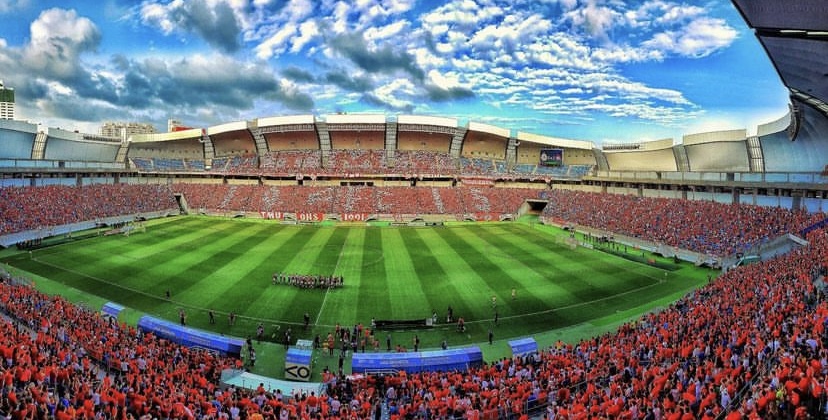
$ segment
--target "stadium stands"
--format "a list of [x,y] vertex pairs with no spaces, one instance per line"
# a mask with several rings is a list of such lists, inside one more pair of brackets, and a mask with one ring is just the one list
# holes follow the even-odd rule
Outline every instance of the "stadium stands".
[[383,150],[332,150],[330,154],[326,172],[341,175],[366,174],[380,174],[385,172],[385,155]]
[[545,192],[549,202],[542,213],[544,217],[577,224],[716,256],[725,256],[745,251],[751,246],[787,233],[794,233],[826,217],[823,213],[794,212],[776,207],[766,207],[744,204],[723,204],[707,201],[700,201],[653,198],[559,190],[552,190]]
[[0,235],[97,219],[111,216],[144,213],[179,208],[168,186],[154,185],[99,184],[79,187],[53,185],[40,187],[20,187],[0,188]]
[[495,170],[495,166],[493,160],[489,159],[460,157],[460,174],[465,175],[490,176],[494,174]]
[[526,198],[537,198],[538,190],[522,188],[465,187],[461,188],[419,187],[375,187],[353,186],[320,187],[300,186],[229,186],[222,184],[173,184],[173,190],[184,195],[190,208],[207,211],[276,212],[294,212],[386,214],[432,215],[447,214],[467,214],[486,213],[488,219],[495,220],[494,215],[514,214]]
[[[448,153],[423,150],[397,150],[393,162],[387,160],[385,150],[337,149],[331,150],[326,167],[322,167],[321,150],[290,150],[270,151],[260,156],[252,154],[226,156],[213,159],[211,173],[275,176],[313,176],[318,175],[350,177],[355,176],[372,176],[390,174],[402,176],[512,178],[534,174],[537,178],[581,178],[592,169],[594,165],[565,165],[549,167],[532,164],[519,164],[510,169],[505,161],[488,158],[451,157]],[[204,160],[187,158],[141,157],[129,157],[132,167],[143,173],[165,172],[204,172],[205,168]]]
[[321,158],[319,150],[285,150],[287,151],[269,152],[261,157],[261,163],[260,167],[263,174],[281,174],[286,175],[303,174],[311,174],[317,171],[320,167]]
[[238,174],[242,173],[249,174],[258,174],[259,163],[258,156],[254,154],[245,154],[241,155],[235,155],[229,158],[225,171],[229,173]]
[[401,150],[396,152],[395,165],[390,171],[394,173],[414,175],[450,175],[457,172],[457,164],[453,158],[447,153],[421,150],[413,151],[407,151]]

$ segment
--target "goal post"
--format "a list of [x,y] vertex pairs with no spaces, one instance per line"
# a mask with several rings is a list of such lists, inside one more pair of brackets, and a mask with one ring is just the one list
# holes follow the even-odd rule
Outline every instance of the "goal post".
[[566,246],[573,250],[577,248],[578,244],[578,241],[575,237],[561,235],[556,237],[556,243]]

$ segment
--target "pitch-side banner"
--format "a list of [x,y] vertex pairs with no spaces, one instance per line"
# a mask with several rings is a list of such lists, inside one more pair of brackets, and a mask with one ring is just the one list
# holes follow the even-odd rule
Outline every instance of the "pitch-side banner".
[[325,220],[325,213],[305,212],[295,213],[272,211],[259,211],[260,215],[263,219],[276,220],[294,220],[302,222],[320,222]]
[[364,222],[370,218],[370,214],[360,213],[341,213],[339,219],[340,221],[351,222]]
[[284,220],[285,216],[285,212],[264,211],[260,211],[259,213],[263,219],[274,220]]
[[325,218],[325,213],[296,213],[295,217],[297,221],[304,222],[322,222]]

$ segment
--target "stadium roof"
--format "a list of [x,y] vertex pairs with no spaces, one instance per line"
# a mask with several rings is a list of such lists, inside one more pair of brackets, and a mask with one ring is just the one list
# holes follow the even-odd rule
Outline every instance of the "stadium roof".
[[749,26],[754,29],[756,35],[766,51],[786,87],[790,90],[792,101],[797,106],[804,104],[819,110],[823,117],[828,117],[828,48],[828,4],[823,0],[791,0],[787,1],[769,0],[733,0],[734,4],[740,12]]

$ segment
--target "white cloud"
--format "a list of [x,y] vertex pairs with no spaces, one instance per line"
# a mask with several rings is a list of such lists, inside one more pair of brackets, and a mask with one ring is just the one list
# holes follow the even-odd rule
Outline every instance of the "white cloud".
[[261,59],[269,59],[275,55],[279,55],[285,52],[287,48],[288,40],[297,34],[296,26],[285,26],[271,35],[266,39],[254,48],[257,57]]
[[484,60],[470,58],[466,56],[460,56],[462,57],[453,58],[451,61],[453,67],[459,71],[468,72],[475,72],[483,70],[486,68],[487,64]]
[[141,19],[145,24],[156,25],[162,30],[162,32],[168,35],[177,28],[176,27],[175,23],[169,18],[171,9],[175,3],[180,3],[180,1],[165,5],[153,3],[145,3],[141,5],[140,14]]
[[705,14],[705,9],[698,6],[668,2],[663,0],[651,0],[645,2],[638,7],[634,9],[627,10],[623,12],[626,24],[633,28],[641,28],[656,27],[686,22],[691,19]]
[[612,28],[614,24],[622,20],[620,13],[608,7],[597,4],[596,0],[587,0],[585,6],[570,11],[565,14],[566,19],[570,21],[574,27],[582,30],[586,33],[595,38],[604,39],[608,39],[608,33]]
[[433,84],[443,89],[447,90],[455,88],[468,88],[464,84],[460,83],[460,79],[458,74],[454,72],[443,74],[436,70],[432,70],[428,73],[428,77]]
[[329,18],[332,22],[332,28],[335,34],[340,34],[344,33],[349,29],[348,16],[350,10],[350,6],[343,1],[338,1],[335,5],[331,14]]
[[408,79],[395,79],[381,86],[380,86],[374,90],[373,94],[379,99],[395,108],[402,109],[412,105],[411,101],[407,99],[417,94],[417,87]]
[[659,15],[654,20],[655,23],[664,25],[665,24],[669,24],[675,22],[681,22],[703,15],[705,11],[703,8],[695,6],[669,4],[660,11]]
[[30,0],[0,0],[0,14],[8,13],[17,10],[24,9],[29,6]]
[[414,49],[409,49],[409,53],[412,54],[416,62],[421,66],[425,68],[437,68],[445,65],[448,61],[443,57],[433,54],[430,49],[423,47],[419,47]]
[[299,27],[299,36],[293,39],[293,44],[290,50],[292,53],[296,53],[302,50],[309,43],[320,35],[320,33],[316,22],[312,21],[304,21]]
[[44,10],[37,19],[30,26],[30,40],[23,52],[23,62],[26,67],[33,70],[50,74],[59,78],[67,78],[76,75],[80,70],[80,55],[84,52],[95,50],[100,42],[100,33],[92,21],[87,18],[78,16],[74,10],[53,9]]
[[[420,17],[424,27],[434,29],[446,27],[455,27],[464,30],[470,30],[476,28],[480,22],[485,22],[493,18],[502,16],[504,12],[502,8],[495,6],[491,6],[480,8],[474,1],[455,1],[439,7]],[[431,32],[436,36],[440,33]]]
[[286,6],[279,13],[285,21],[294,22],[298,22],[310,16],[313,12],[314,6],[312,0],[290,0]]
[[269,22],[256,30],[254,35],[248,37],[253,41],[259,41],[253,49],[257,57],[265,60],[289,51],[296,54],[320,36],[319,27],[313,18],[314,6],[310,0],[290,0],[276,15],[268,18]]
[[405,20],[400,20],[390,24],[378,27],[372,27],[367,29],[364,34],[364,37],[367,41],[372,42],[381,41],[396,36],[409,26],[409,22]]
[[655,35],[650,39],[642,43],[643,47],[687,57],[704,57],[730,45],[737,38],[737,32],[722,19],[703,17],[694,20],[679,30],[662,32]]

